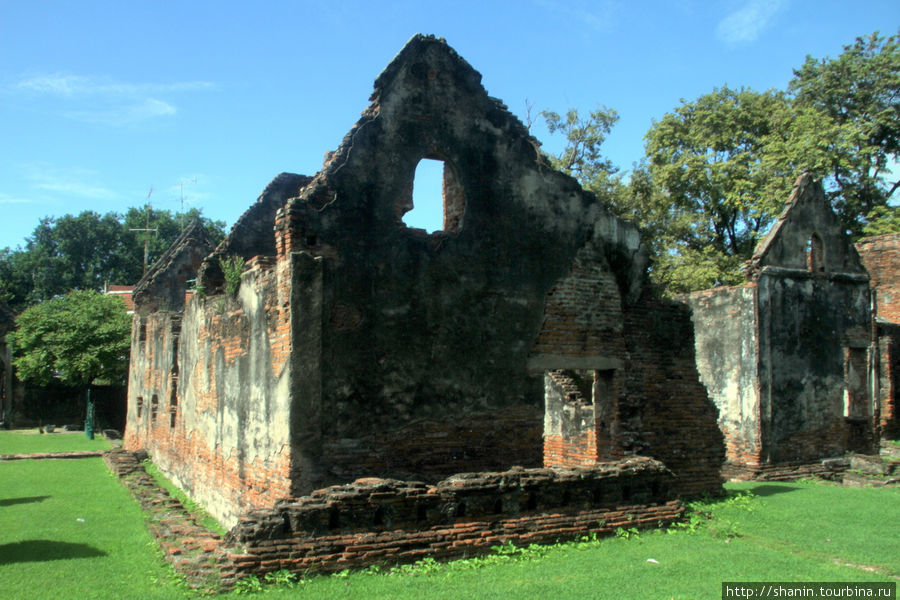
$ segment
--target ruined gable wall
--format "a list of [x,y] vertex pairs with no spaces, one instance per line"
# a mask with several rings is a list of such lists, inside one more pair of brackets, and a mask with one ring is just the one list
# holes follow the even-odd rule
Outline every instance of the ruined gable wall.
[[697,368],[702,382],[719,411],[718,422],[726,441],[728,463],[754,468],[760,465],[762,442],[760,435],[761,420],[758,374],[758,346],[756,304],[756,287],[752,285],[735,287],[719,287],[686,295],[681,298],[691,307]]
[[[641,257],[637,230],[613,217],[570,178],[547,167],[525,129],[499,102],[486,96],[477,73],[438,42],[426,42],[380,76],[373,103],[319,176],[286,208],[282,224],[289,247],[323,260],[321,415],[322,445],[308,449],[312,462],[322,462],[325,469],[320,483],[341,482],[352,476],[413,474],[427,480],[468,469],[503,469],[515,464],[538,466],[541,460],[543,405],[542,369],[528,369],[535,343],[547,316],[544,309],[549,291],[571,271],[578,250],[591,243],[597,270],[585,269],[586,277],[599,277],[608,300],[599,296],[595,315],[572,311],[587,322],[569,332],[585,337],[579,348],[600,359],[621,351],[621,297],[640,285]],[[459,231],[431,235],[406,227],[401,220],[417,162],[426,157],[442,159],[464,195],[465,208]],[[306,334],[298,329],[297,345]]]
[[220,263],[221,259],[236,256],[248,261],[257,256],[272,257],[276,255],[275,239],[273,228],[277,212],[283,207],[287,199],[297,195],[303,187],[311,181],[312,177],[290,173],[281,173],[270,182],[257,199],[237,220],[229,233],[214,251],[205,258],[197,273],[197,280],[210,294],[219,291],[224,284],[224,277]]

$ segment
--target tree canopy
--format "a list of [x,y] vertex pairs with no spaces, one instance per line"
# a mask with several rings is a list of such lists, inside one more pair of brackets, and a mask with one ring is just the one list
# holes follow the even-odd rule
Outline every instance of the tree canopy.
[[[75,290],[102,290],[106,284],[135,284],[142,276],[144,261],[144,243],[148,242],[148,265],[152,265],[175,240],[183,228],[195,218],[201,219],[215,244],[224,237],[224,223],[203,218],[199,210],[195,209],[180,213],[146,207],[131,208],[123,215],[111,212],[104,215],[91,211],[85,211],[75,216],[47,217],[41,220],[22,248],[0,250],[0,298],[15,311]],[[149,232],[135,229],[152,229]]]
[[678,293],[743,282],[741,267],[777,217],[796,177],[806,169],[823,181],[836,211],[851,237],[900,231],[900,209],[889,202],[900,185],[900,180],[889,168],[900,160],[900,37],[874,35],[858,38],[835,59],[807,58],[785,90],[758,91],[724,86],[681,105],[652,124],[645,137],[645,159],[624,180],[598,149],[616,120],[615,112],[604,108],[583,119],[571,109],[564,120],[555,113],[543,113],[551,133],[559,131],[568,137],[565,150],[553,159],[555,165],[579,179],[583,186],[602,197],[618,215],[632,220],[645,232],[644,239],[654,257],[651,275],[667,292]]
[[81,387],[100,382],[120,384],[124,383],[129,361],[131,318],[121,298],[105,295],[92,290],[77,290],[26,309],[16,319],[16,330],[12,333],[15,352],[13,363],[20,379],[42,385],[58,380],[67,385]]

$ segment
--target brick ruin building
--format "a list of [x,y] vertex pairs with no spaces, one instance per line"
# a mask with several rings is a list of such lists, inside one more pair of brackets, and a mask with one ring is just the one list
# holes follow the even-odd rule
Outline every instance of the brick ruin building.
[[[446,530],[448,525],[516,517],[545,533],[531,540],[571,537],[607,521],[595,512],[622,506],[654,523],[662,517],[646,507],[665,506],[676,495],[720,494],[724,449],[713,406],[694,366],[691,319],[685,305],[656,298],[646,286],[646,256],[635,227],[614,217],[596,197],[550,165],[522,123],[482,88],[480,75],[441,39],[415,35],[377,79],[369,107],[314,177],[283,173],[274,179],[213,252],[195,230],[181,239],[136,288],[125,448],[149,450],[157,467],[220,520],[246,548],[259,538],[317,536],[316,549],[329,531]],[[431,233],[405,226],[402,217],[411,208],[414,171],[422,158],[443,161],[444,230]],[[222,258],[245,259],[237,295],[226,294]],[[197,269],[196,294],[184,304],[192,269]],[[559,517],[551,531],[546,514]],[[484,533],[481,544],[498,539]]]
[[876,381],[881,434],[888,439],[900,439],[900,412],[898,408],[897,396],[900,389],[900,234],[894,233],[865,238],[856,243],[856,248],[871,279],[870,284],[872,291],[878,349],[877,354],[878,377]]
[[874,452],[877,442],[875,390],[876,356],[873,340],[869,276],[826,198],[821,184],[806,174],[799,178],[782,214],[758,246],[746,269],[748,283],[742,286],[714,288],[684,296],[693,311],[697,365],[703,382],[719,410],[719,423],[727,444],[726,474],[731,476],[770,477],[797,467],[813,468],[820,459],[842,455],[847,451]]

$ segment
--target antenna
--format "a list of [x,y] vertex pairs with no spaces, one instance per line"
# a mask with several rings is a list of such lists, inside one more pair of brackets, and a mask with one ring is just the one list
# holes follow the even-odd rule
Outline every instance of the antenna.
[[180,188],[180,207],[179,218],[181,222],[180,225],[182,229],[185,227],[184,218],[185,220],[184,207],[184,186],[186,183],[189,184],[196,183],[197,181],[196,177],[188,179],[184,178],[179,179],[178,184]]
[[132,228],[128,230],[137,232],[141,231],[146,232],[144,243],[143,266],[142,275],[145,275],[147,271],[149,256],[149,241],[151,232],[157,232],[158,229],[149,227],[151,208],[150,198],[154,190],[152,185],[147,196],[147,202],[145,206],[146,210],[145,228]]

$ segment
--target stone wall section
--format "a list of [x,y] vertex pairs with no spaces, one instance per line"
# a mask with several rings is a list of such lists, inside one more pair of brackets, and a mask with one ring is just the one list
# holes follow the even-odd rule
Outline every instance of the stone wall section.
[[726,443],[726,469],[741,468],[757,469],[762,463],[762,443],[760,422],[759,355],[756,285],[748,284],[743,286],[714,288],[685,295],[681,299],[691,307],[694,324],[694,340],[697,367],[701,379],[719,412],[718,422]]
[[898,389],[900,389],[900,324],[881,322],[876,324],[877,330],[878,356],[879,425],[882,438],[891,440],[900,438],[900,406],[898,406]]
[[433,486],[418,482],[365,478],[348,484],[317,490],[307,496],[285,501],[270,509],[249,511],[224,539],[200,525],[199,520],[155,483],[142,466],[145,453],[120,450],[104,453],[104,459],[112,472],[119,476],[148,515],[148,527],[157,540],[166,559],[186,578],[191,587],[212,591],[230,588],[241,578],[285,569],[303,576],[380,565],[389,567],[430,557],[445,560],[489,553],[494,546],[512,543],[518,546],[573,540],[586,535],[614,535],[619,527],[645,529],[664,527],[681,518],[685,509],[672,497],[673,477],[659,462],[637,458],[601,464],[589,469],[515,469],[504,472],[458,474]]
[[900,266],[900,233],[893,233],[865,238],[857,242],[855,246],[871,279],[870,284],[875,293],[876,316],[885,321],[900,324]]
[[377,564],[389,565],[412,562],[429,556],[441,560],[487,553],[494,546],[505,544],[555,543],[591,534],[611,535],[620,527],[659,528],[680,518],[684,509],[670,497],[673,478],[659,462],[637,458],[597,465],[591,469],[516,469],[504,472],[459,474],[432,486],[421,483],[369,478],[320,490],[272,509],[249,512],[229,534],[227,541],[242,548],[244,552],[228,554],[227,561],[234,566],[236,577],[285,569],[299,573],[325,573]]
[[693,338],[694,328],[688,308],[679,302],[657,298],[649,290],[625,313],[624,334],[627,345],[627,354],[619,397],[619,437],[622,449],[626,454],[648,456],[665,464],[675,476],[674,491],[684,497],[715,496],[722,493],[720,470],[725,458],[723,436],[717,425],[718,411],[700,380],[695,361]]
[[879,389],[879,424],[882,436],[888,439],[900,438],[900,411],[898,411],[898,391],[900,387],[900,325],[900,234],[894,233],[865,238],[856,243],[856,248],[869,274],[876,319],[876,335],[878,343]]

